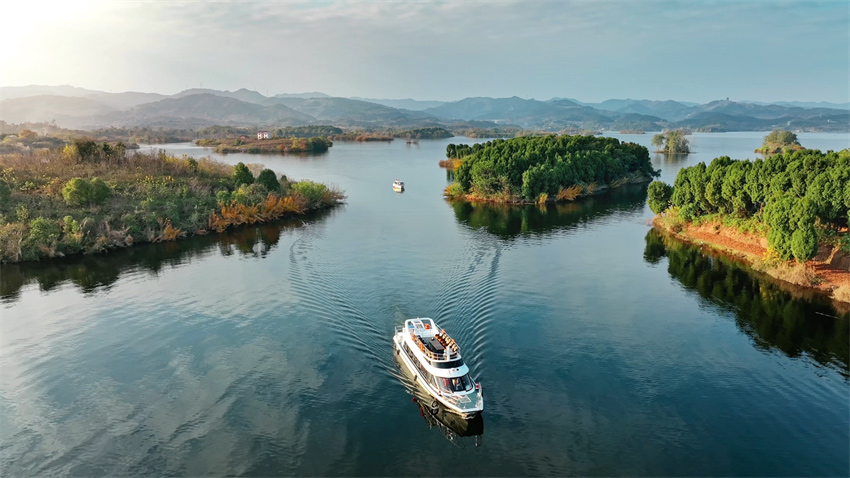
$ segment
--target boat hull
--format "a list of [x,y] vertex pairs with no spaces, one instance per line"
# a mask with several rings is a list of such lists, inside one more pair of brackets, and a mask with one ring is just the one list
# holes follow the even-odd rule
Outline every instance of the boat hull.
[[403,339],[401,334],[396,334],[393,338],[395,351],[398,356],[400,361],[411,375],[416,383],[423,389],[434,399],[438,401],[448,411],[465,419],[471,419],[481,414],[482,410],[466,411],[460,410],[432,387],[428,380],[423,377],[406,353],[402,349],[402,341]]

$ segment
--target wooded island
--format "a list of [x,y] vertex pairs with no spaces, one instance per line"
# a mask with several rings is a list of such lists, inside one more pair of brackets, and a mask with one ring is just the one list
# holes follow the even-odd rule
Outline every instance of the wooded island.
[[448,167],[456,166],[455,182],[446,188],[445,195],[449,197],[511,203],[523,203],[571,200],[598,190],[627,183],[648,181],[660,174],[651,167],[648,148],[632,143],[624,143],[614,138],[577,135],[550,135],[539,137],[524,137],[505,140],[501,139],[472,145],[447,145]]

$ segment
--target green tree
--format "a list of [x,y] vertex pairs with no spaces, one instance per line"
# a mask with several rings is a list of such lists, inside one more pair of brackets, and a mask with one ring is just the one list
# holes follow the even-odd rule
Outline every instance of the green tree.
[[281,186],[273,170],[267,169],[263,169],[260,173],[257,178],[257,183],[265,187],[268,191],[273,192],[278,192],[281,190]]
[[782,258],[787,260],[793,257],[800,261],[804,261],[814,257],[817,251],[817,236],[814,228],[816,218],[812,202],[806,198],[798,198],[787,195],[773,197],[764,209],[764,218],[770,229],[768,233],[768,243]]
[[688,139],[685,137],[687,133],[683,130],[670,130],[654,135],[651,144],[659,148],[657,152],[668,154],[686,154],[690,152]]
[[233,182],[234,187],[238,187],[244,184],[249,185],[254,183],[254,177],[253,175],[244,163],[240,162],[234,166],[234,170],[231,177]]
[[817,234],[813,225],[803,229],[799,229],[793,232],[791,236],[791,251],[793,255],[798,262],[803,262],[814,257],[817,254],[818,246]]
[[648,204],[650,208],[654,213],[659,214],[666,210],[670,205],[673,193],[673,187],[661,181],[653,181],[648,188]]

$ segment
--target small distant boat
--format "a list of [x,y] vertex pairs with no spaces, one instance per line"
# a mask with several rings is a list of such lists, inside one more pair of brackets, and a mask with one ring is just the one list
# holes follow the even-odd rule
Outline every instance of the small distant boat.
[[397,179],[393,181],[393,189],[397,191],[403,191],[404,189],[404,182]]
[[393,339],[397,353],[414,378],[434,399],[431,408],[436,410],[441,402],[445,409],[466,419],[471,419],[483,411],[483,397],[480,383],[474,382],[469,373],[469,369],[460,355],[459,347],[453,339],[430,318],[406,319],[404,326],[396,326]]

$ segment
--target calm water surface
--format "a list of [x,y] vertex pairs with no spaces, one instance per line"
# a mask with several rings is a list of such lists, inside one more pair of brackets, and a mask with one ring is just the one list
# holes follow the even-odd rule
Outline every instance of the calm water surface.
[[[441,195],[448,174],[437,166],[448,142],[472,142],[455,138],[412,145],[338,143],[321,157],[226,155],[224,162],[260,162],[294,179],[312,179],[337,185],[349,195],[345,206],[298,220],[167,244],[141,246],[104,256],[76,258],[44,264],[2,267],[0,340],[0,463],[5,475],[677,475],[846,476],[850,471],[850,347],[847,315],[816,296],[791,292],[727,259],[712,258],[650,232],[645,185],[626,187],[568,205],[521,208],[446,202]],[[393,356],[392,328],[411,316],[432,316],[456,338],[484,389],[487,409],[480,420],[469,425],[424,412]],[[665,181],[672,182],[679,168],[722,155],[750,159],[765,133],[695,134],[690,156],[653,158]],[[823,150],[850,147],[847,134],[800,134],[802,145]],[[187,144],[163,147],[171,153],[205,156],[210,152]],[[652,135],[614,135],[649,146]],[[400,195],[389,187],[395,177],[404,180],[408,189]]]

